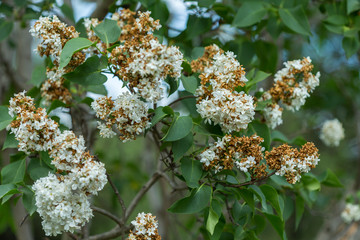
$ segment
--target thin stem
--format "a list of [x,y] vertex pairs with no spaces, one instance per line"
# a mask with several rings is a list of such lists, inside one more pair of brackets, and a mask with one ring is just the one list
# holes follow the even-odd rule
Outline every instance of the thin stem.
[[125,219],[126,207],[124,202],[120,195],[120,194],[117,188],[111,179],[109,174],[107,173],[106,172],[107,178],[107,179],[112,188],[114,192],[117,197],[119,203],[120,203],[122,210],[122,219]]
[[111,219],[119,225],[119,227],[122,227],[124,225],[121,219],[120,219],[116,216],[109,212],[104,209],[93,206],[91,208],[96,212],[97,212]]
[[181,97],[174,101],[169,104],[168,106],[170,106],[176,103],[185,99],[194,98],[196,98],[196,96],[188,95],[190,96],[187,96]]

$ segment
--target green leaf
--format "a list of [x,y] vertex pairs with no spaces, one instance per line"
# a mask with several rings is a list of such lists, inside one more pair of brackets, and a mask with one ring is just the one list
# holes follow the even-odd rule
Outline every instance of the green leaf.
[[191,52],[191,58],[193,59],[197,59],[203,56],[205,51],[205,48],[203,47],[194,47]]
[[285,234],[284,227],[284,223],[282,219],[278,216],[266,213],[264,213],[264,214],[268,220],[274,228],[281,238],[282,239],[284,239]]
[[9,148],[17,148],[18,146],[18,142],[15,138],[15,135],[10,133],[11,132],[8,132],[3,146],[2,150]]
[[190,132],[186,137],[172,143],[172,150],[174,158],[175,162],[176,161],[182,158],[185,153],[190,149],[193,143],[193,134]]
[[304,175],[301,177],[301,181],[304,185],[306,189],[307,188],[310,191],[315,191],[320,190],[321,186],[320,182],[314,177],[310,175]]
[[289,141],[289,139],[281,132],[276,130],[271,132],[271,137],[272,141],[279,141],[284,143],[288,143]]
[[71,59],[73,54],[83,49],[90,47],[94,43],[89,40],[88,39],[79,37],[80,38],[75,38],[71,39],[67,42],[66,43],[61,53],[60,59],[60,63],[59,67],[60,69],[64,67],[69,63]]
[[198,3],[199,7],[203,7],[208,8],[215,3],[215,0],[199,0]]
[[254,196],[252,192],[247,189],[240,189],[239,192],[241,196],[249,206],[253,209],[254,209],[255,205]]
[[360,46],[359,41],[356,37],[344,37],[342,42],[342,46],[345,52],[347,58],[349,58],[357,52]]
[[182,76],[181,80],[186,91],[191,92],[189,93],[195,94],[195,92],[198,86],[197,84],[198,84],[197,80],[195,76],[192,76],[188,77]]
[[0,42],[7,38],[11,33],[13,28],[13,22],[11,21],[3,21],[0,25]]
[[36,203],[35,199],[35,195],[30,186],[27,186],[21,189],[22,193],[23,191],[23,196],[22,198],[23,204],[25,208],[29,214],[30,216],[36,211],[36,207],[35,203]]
[[104,85],[90,85],[86,87],[86,91],[96,93],[96,94],[107,95],[107,91]]
[[301,5],[298,6],[290,9],[282,8],[279,9],[279,14],[282,21],[287,27],[295,32],[306,36],[310,36],[311,34],[309,22],[308,23],[307,17]]
[[63,77],[72,82],[80,84],[85,86],[94,85],[101,85],[107,81],[107,77],[105,75],[101,74],[101,70],[107,67],[107,61],[105,56],[104,58],[104,56],[100,58],[97,56],[93,56],[89,58],[85,61],[85,62],[76,68],[75,71],[63,75]]
[[189,15],[186,31],[186,40],[191,40],[198,36],[207,32],[211,30],[212,22],[212,21],[210,18],[206,17],[199,17],[196,15]]
[[156,108],[154,112],[154,115],[151,120],[151,127],[158,123],[160,121],[167,116],[169,115],[163,111],[164,107],[160,106],[161,107]]
[[8,107],[4,106],[0,106],[0,130],[2,130],[6,128],[11,122],[12,121],[12,117],[8,114]]
[[265,212],[268,212],[268,206],[266,202],[266,198],[265,196],[259,187],[255,185],[251,185],[247,188],[251,191],[257,196],[260,201],[261,205]]
[[73,10],[69,5],[64,3],[60,8],[63,14],[70,20],[74,23],[75,23],[74,14]]
[[53,101],[47,111],[48,114],[53,110],[60,107],[66,107],[66,104],[61,101],[56,99],[56,100]]
[[322,184],[327,186],[334,187],[344,187],[343,185],[335,174],[329,169],[328,168],[324,176],[320,180]]
[[260,71],[257,71],[255,75],[251,80],[247,82],[246,86],[248,89],[255,84],[264,80],[272,74],[268,73],[258,70]]
[[46,69],[45,65],[41,64],[43,65],[39,65],[34,68],[32,73],[30,83],[37,87],[40,87],[43,82],[45,81],[46,77]]
[[14,162],[11,163],[4,167],[1,171],[1,176],[2,184],[15,183],[19,183],[23,181],[25,173],[26,167],[26,160],[24,157],[24,159]]
[[266,148],[264,149],[269,150],[271,141],[270,132],[269,128],[268,127],[265,123],[262,123],[258,121],[254,121],[250,124],[249,124],[254,130],[256,134],[264,139],[264,142],[261,144]]
[[358,0],[347,0],[347,4],[346,6],[348,16],[351,13],[360,9],[360,1]]
[[179,81],[175,78],[168,76],[165,80],[165,82],[169,84],[169,93],[168,95],[170,96],[172,94],[178,89],[179,85]]
[[260,187],[261,191],[263,192],[267,200],[268,201],[269,201],[272,206],[276,211],[282,220],[283,217],[282,210],[279,199],[279,195],[278,193],[272,186],[268,185],[263,185],[261,186]]
[[191,188],[195,188],[199,186],[198,180],[199,181],[202,175],[202,165],[200,161],[191,159],[186,157],[181,159],[181,170],[182,174],[185,179],[187,185]]
[[206,224],[206,228],[211,235],[213,235],[216,225],[218,222],[220,217],[212,208],[211,206],[209,209],[209,213]]
[[247,2],[244,2],[243,4],[237,12],[234,19],[232,23],[233,26],[238,27],[247,27],[252,25],[260,21],[265,15],[267,11],[267,10],[261,2],[255,1],[251,1]]
[[304,211],[305,204],[304,199],[300,196],[297,195],[296,197],[295,206],[296,221],[295,222],[295,229],[298,229],[299,224],[302,218]]
[[176,141],[182,138],[183,138],[189,134],[192,128],[192,121],[191,117],[187,116],[179,116],[181,117],[176,117],[173,122],[164,138],[161,140],[166,141]]
[[93,29],[97,36],[107,45],[110,43],[114,43],[114,42],[118,41],[121,32],[120,28],[115,20],[105,19],[105,20],[94,28]]
[[167,210],[173,213],[178,213],[191,214],[199,212],[205,208],[208,204],[210,200],[212,190],[210,186],[204,184],[197,188],[193,189],[191,192],[190,196],[186,197],[175,202],[175,203]]
[[6,195],[11,194],[16,191],[17,193],[17,189],[16,185],[12,184],[3,184],[5,185],[0,185],[0,199],[4,197]]
[[31,179],[35,181],[43,177],[49,176],[48,175],[48,173],[53,170],[51,169],[42,162],[37,158],[32,158],[28,166],[27,171],[30,176]]

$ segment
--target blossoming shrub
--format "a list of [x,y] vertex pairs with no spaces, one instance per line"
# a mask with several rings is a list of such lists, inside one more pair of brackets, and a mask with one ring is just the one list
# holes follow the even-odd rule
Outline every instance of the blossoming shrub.
[[[191,57],[170,41],[167,46],[155,36],[154,32],[162,29],[159,21],[152,18],[150,12],[132,12],[128,8],[112,14],[111,19],[85,19],[82,26],[85,31],[81,33],[75,28],[62,23],[56,16],[40,17],[30,31],[31,35],[41,40],[36,53],[46,58],[44,69],[46,80],[36,87],[37,91],[22,92],[15,94],[8,104],[0,108],[1,117],[0,128],[9,130],[3,149],[16,147],[19,152],[11,163],[1,170],[0,197],[3,203],[15,194],[20,193],[27,210],[31,216],[35,211],[40,215],[45,234],[49,236],[69,232],[83,238],[81,230],[91,219],[95,210],[114,220],[117,225],[104,235],[99,234],[93,239],[106,239],[126,235],[131,239],[160,239],[161,226],[151,213],[139,213],[135,220],[129,221],[135,207],[153,184],[161,178],[168,180],[174,191],[183,191],[181,198],[172,203],[168,211],[175,214],[192,214],[198,216],[200,224],[199,231],[205,239],[221,239],[229,235],[235,239],[256,239],[261,232],[267,219],[282,239],[286,238],[285,223],[296,208],[296,225],[300,222],[304,209],[304,204],[311,206],[316,199],[312,195],[324,184],[331,186],[342,186],[330,169],[320,178],[309,172],[319,164],[320,154],[315,144],[302,139],[288,140],[281,132],[272,130],[283,123],[282,115],[283,109],[298,111],[320,83],[320,72],[314,72],[310,57],[284,62],[285,67],[272,74],[255,69],[249,71],[240,64],[233,52],[223,50],[215,44],[207,46],[195,57]],[[149,180],[139,191],[130,204],[125,204],[106,170],[107,159],[95,156],[88,147],[92,139],[84,134],[93,128],[90,124],[97,125],[99,136],[105,138],[118,138],[124,142],[142,138],[150,139],[158,148],[160,155],[157,166]],[[95,207],[90,198],[100,194],[106,184],[110,184],[122,208],[120,216]],[[110,74],[122,83],[121,93],[115,98],[106,95],[93,99],[86,96],[96,86],[100,90],[107,78],[104,73]],[[73,129],[81,126],[84,137],[60,124],[60,119],[48,116],[55,109],[59,107],[70,110]],[[79,123],[72,112],[81,104],[88,104],[91,118]],[[321,138],[336,146],[341,138],[333,139],[328,129],[341,127],[324,125]],[[45,175],[36,177],[28,165],[29,161],[38,163]],[[158,101],[177,94],[178,98],[165,106],[158,106]],[[263,80],[273,81],[273,85],[266,91],[259,86]]]

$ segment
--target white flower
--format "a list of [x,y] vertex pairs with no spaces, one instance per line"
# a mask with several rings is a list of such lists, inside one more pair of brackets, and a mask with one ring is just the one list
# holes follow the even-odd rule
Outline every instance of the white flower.
[[342,211],[341,216],[344,221],[344,222],[349,223],[353,221],[359,221],[360,219],[360,209],[359,205],[355,204],[347,203],[345,208],[343,212]]
[[[154,219],[157,218],[150,213],[145,214],[144,212],[137,214],[137,218],[130,223],[134,226],[134,229],[131,234],[130,234],[128,239],[153,239],[150,237],[158,235],[157,229],[158,227],[158,221]],[[138,236],[138,238],[135,237]]]
[[326,146],[339,146],[340,141],[345,137],[344,129],[341,122],[337,119],[332,119],[334,120],[328,120],[323,124],[320,135],[320,139],[323,141]]
[[266,121],[270,126],[273,129],[282,124],[283,123],[282,116],[282,110],[278,104],[276,104],[273,106],[271,105],[264,108],[264,116]]

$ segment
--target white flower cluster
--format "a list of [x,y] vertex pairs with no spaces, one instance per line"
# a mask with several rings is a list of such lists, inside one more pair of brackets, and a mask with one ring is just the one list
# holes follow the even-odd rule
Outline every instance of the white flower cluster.
[[107,97],[101,97],[94,101],[91,105],[96,114],[97,117],[105,121],[105,124],[98,122],[98,127],[100,130],[100,135],[103,137],[111,137],[115,135],[115,132],[111,129],[114,124],[123,136],[119,136],[123,141],[127,141],[135,138],[135,136],[141,134],[144,130],[150,126],[150,122],[147,116],[148,107],[146,103],[140,100],[136,94],[130,94],[129,92],[125,92],[120,95],[114,101]]
[[344,222],[349,223],[350,223],[353,221],[359,221],[360,219],[360,206],[357,204],[355,204],[347,203],[345,207],[345,208],[341,214],[341,216]]
[[[213,57],[213,62],[204,68],[204,72],[200,77],[202,80],[202,85],[196,90],[196,94],[199,98],[197,105],[196,103],[197,110],[202,117],[208,122],[214,122],[214,124],[219,124],[225,132],[239,131],[246,128],[248,124],[253,120],[255,113],[255,109],[253,97],[243,92],[234,91],[236,87],[247,82],[243,69],[232,52],[223,53],[219,52]],[[212,90],[210,92],[205,83],[209,82]]]
[[282,124],[283,123],[282,116],[283,109],[277,104],[276,103],[272,105],[269,105],[263,109],[264,116],[266,121],[270,126],[273,129]]
[[206,169],[214,168],[215,173],[219,172],[224,169],[231,169],[234,163],[240,171],[247,172],[261,161],[265,148],[259,146],[259,143],[263,142],[263,139],[255,135],[250,137],[235,138],[230,135],[225,135],[222,139],[218,138],[218,140],[210,145],[207,149],[200,154],[200,161]]
[[95,194],[102,189],[107,182],[106,171],[103,163],[95,161],[93,157],[86,151],[85,142],[81,135],[78,139],[72,131],[65,131],[61,133],[56,122],[48,118],[45,109],[35,107],[32,98],[25,96],[25,91],[17,94],[10,101],[9,112],[12,116],[16,113],[16,117],[8,127],[19,142],[19,150],[28,153],[36,151],[49,151],[50,155],[53,159],[52,162],[59,172],[66,174],[57,176],[50,173],[47,177],[39,179],[34,183],[33,188],[35,195],[37,209],[42,219],[42,223],[44,230],[47,235],[56,235],[64,231],[73,231],[80,228],[89,220],[92,215],[92,211],[86,195]]
[[252,121],[254,117],[255,111],[254,103],[252,96],[248,95],[243,92],[232,92],[226,89],[219,88],[213,91],[211,97],[201,100],[196,106],[199,113],[207,122],[211,123],[211,120],[215,124],[219,124],[225,132],[239,131],[243,129],[247,128],[248,123]]
[[340,141],[345,137],[344,129],[341,122],[337,119],[332,119],[334,120],[329,120],[325,121],[321,129],[320,138],[324,143],[327,146],[339,146]]
[[137,214],[136,220],[135,220],[130,223],[134,226],[134,230],[130,232],[128,239],[129,240],[140,240],[144,239],[151,240],[160,240],[161,238],[158,233],[158,221],[154,219],[157,218],[150,213],[145,214],[144,212]]
[[85,192],[77,191],[72,191],[72,181],[68,178],[61,180],[55,175],[50,173],[47,177],[42,178],[36,181],[32,187],[35,192],[35,199],[38,212],[42,219],[42,225],[46,235],[48,236],[60,234],[65,231],[73,232],[88,222],[93,215],[88,198]]

